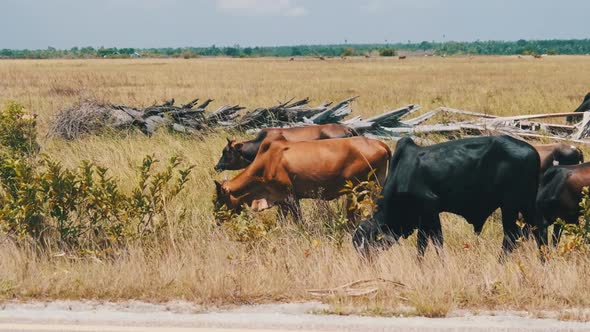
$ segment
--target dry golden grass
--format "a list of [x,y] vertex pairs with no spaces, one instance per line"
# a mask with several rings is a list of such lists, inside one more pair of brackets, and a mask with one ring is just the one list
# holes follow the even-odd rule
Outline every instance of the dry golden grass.
[[[111,173],[121,179],[123,188],[130,186],[135,176],[134,168],[147,153],[163,159],[177,153],[196,166],[187,190],[180,201],[168,208],[172,219],[183,206],[189,211],[188,224],[171,231],[172,242],[146,247],[133,245],[111,258],[81,257],[17,247],[6,241],[0,245],[0,298],[64,298],[121,299],[136,298],[153,301],[181,298],[205,304],[225,304],[314,299],[305,291],[312,288],[331,288],[359,279],[384,278],[403,282],[406,288],[383,286],[375,296],[355,299],[343,297],[327,298],[337,312],[394,315],[402,311],[427,316],[443,316],[451,309],[508,308],[530,310],[590,307],[590,257],[564,257],[554,254],[546,264],[541,263],[533,244],[526,241],[504,264],[498,262],[502,230],[497,215],[490,219],[480,239],[474,235],[471,227],[460,218],[448,214],[443,217],[445,255],[439,258],[431,249],[422,263],[416,260],[415,237],[384,253],[372,264],[361,261],[346,237],[342,247],[320,225],[332,218],[323,205],[307,201],[304,206],[305,225],[282,224],[259,242],[248,244],[232,241],[226,231],[214,227],[212,209],[213,180],[229,176],[215,173],[213,167],[225,142],[226,133],[212,134],[202,141],[161,133],[150,139],[136,134],[126,137],[89,137],[71,142],[45,138],[49,122],[56,112],[81,98],[94,98],[131,105],[143,106],[174,97],[179,103],[197,97],[217,99],[212,108],[225,103],[238,103],[250,107],[269,105],[288,98],[309,96],[316,102],[341,99],[354,95],[362,96],[354,106],[356,114],[370,115],[408,103],[418,103],[428,109],[443,105],[503,115],[569,111],[575,109],[589,87],[590,57],[550,57],[542,59],[507,57],[444,58],[372,59],[331,59],[324,61],[301,59],[291,62],[285,59],[101,60],[0,61],[0,103],[10,99],[18,101],[40,115],[42,151],[72,167],[85,158],[111,168]],[[274,210],[261,214],[259,218],[274,218]],[[330,210],[339,206],[332,202]]]

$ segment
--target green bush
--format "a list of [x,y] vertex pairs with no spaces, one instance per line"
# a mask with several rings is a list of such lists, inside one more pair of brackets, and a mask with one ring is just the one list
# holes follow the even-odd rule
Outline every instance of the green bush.
[[0,113],[0,146],[4,149],[13,154],[24,155],[36,153],[40,150],[36,140],[36,120],[34,115],[28,115],[23,106],[14,102],[8,102]]
[[396,50],[392,48],[382,48],[384,49],[380,49],[379,52],[380,56],[391,57],[396,55]]
[[563,240],[562,253],[581,252],[586,253],[590,252],[590,192],[588,187],[584,187],[582,193],[582,199],[579,205],[581,209],[581,218],[577,224],[568,224],[559,219],[556,223],[562,226],[562,238]]
[[[36,157],[29,154],[37,144],[34,139],[36,132],[28,127],[19,125],[20,121],[30,121],[19,105],[12,103],[5,108],[0,117],[5,128],[9,128],[14,135],[3,133],[0,145],[5,151],[0,157],[0,230],[18,241],[32,240],[41,244],[55,244],[77,250],[102,250],[133,241],[154,239],[165,233],[169,224],[164,212],[166,206],[178,196],[184,188],[193,166],[182,166],[181,158],[172,157],[165,167],[159,171],[155,169],[158,161],[152,156],[146,156],[137,170],[139,178],[131,193],[125,193],[119,188],[118,181],[109,175],[108,169],[83,160],[78,168],[69,169],[47,156]],[[34,121],[31,125],[34,130]]]
[[348,47],[350,48],[346,48],[341,54],[341,56],[352,56],[356,55],[356,51],[352,48]]
[[122,244],[131,241],[152,239],[159,236],[169,224],[163,213],[166,205],[177,197],[184,188],[191,170],[190,167],[180,168],[180,159],[172,158],[164,169],[158,172],[154,170],[155,160],[148,155],[138,169],[138,182],[130,194],[122,193],[116,180],[108,175],[108,169],[83,160],[77,169],[65,169],[61,164],[47,157],[42,158],[34,167],[22,159],[5,159],[0,170],[0,225],[3,231],[19,240],[31,239],[45,243],[55,242],[71,248],[98,250]]

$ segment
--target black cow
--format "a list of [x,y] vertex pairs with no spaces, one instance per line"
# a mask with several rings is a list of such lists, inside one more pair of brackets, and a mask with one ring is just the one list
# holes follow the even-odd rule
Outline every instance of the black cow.
[[[464,217],[474,228],[476,233],[480,233],[488,216],[499,207],[502,211],[502,220],[504,231],[503,248],[506,253],[513,249],[520,230],[516,222],[518,212],[522,213],[526,222],[530,224],[536,224],[535,202],[539,180],[540,158],[535,149],[525,142],[506,136],[488,136],[451,141],[427,147],[419,147],[409,138],[404,138],[399,141],[389,167],[389,175],[381,195],[376,212],[373,217],[362,222],[353,235],[353,243],[359,252],[367,255],[372,246],[389,246],[401,237],[406,237],[418,229],[418,254],[422,257],[430,238],[437,246],[442,246],[443,238],[439,213],[450,212]],[[541,240],[546,227],[538,227],[534,235]]]
[[[590,111],[590,92],[588,93],[587,93],[583,100],[581,104],[574,112],[585,112]],[[573,116],[567,116],[566,119],[567,123],[574,123],[576,118],[580,118],[579,117]]]
[[[558,217],[566,223],[572,224],[577,223],[581,213],[581,209],[579,204],[582,198],[582,191],[584,187],[590,186],[590,163],[584,163],[579,165],[559,166],[552,167],[543,174],[537,198],[537,202],[538,210],[545,223],[553,223]],[[561,234],[561,225],[555,223],[553,231],[553,245],[557,244]]]

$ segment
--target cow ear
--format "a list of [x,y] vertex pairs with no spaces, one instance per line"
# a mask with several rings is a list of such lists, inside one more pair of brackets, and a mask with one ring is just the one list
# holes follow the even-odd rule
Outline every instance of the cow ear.
[[228,145],[231,145],[232,141],[230,138],[226,137],[226,138]]

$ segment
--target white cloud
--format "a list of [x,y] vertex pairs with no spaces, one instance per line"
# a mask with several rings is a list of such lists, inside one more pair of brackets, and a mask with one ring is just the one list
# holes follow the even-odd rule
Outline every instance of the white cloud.
[[297,5],[291,0],[216,0],[218,9],[225,12],[236,15],[257,16],[288,16],[293,17],[305,15],[307,12],[305,8]]
[[383,1],[379,0],[373,0],[371,1],[367,1],[365,4],[361,5],[361,9],[364,11],[371,13],[374,13],[379,11],[383,9],[384,6]]
[[361,5],[361,10],[370,13],[379,13],[385,11],[400,9],[431,9],[436,7],[441,4],[441,0],[418,0],[420,1],[412,0],[370,0]]
[[168,8],[172,6],[176,5],[177,1],[175,0],[103,0],[103,3],[107,6],[113,8],[119,8],[123,7],[128,8],[138,8],[151,10],[155,9]]

